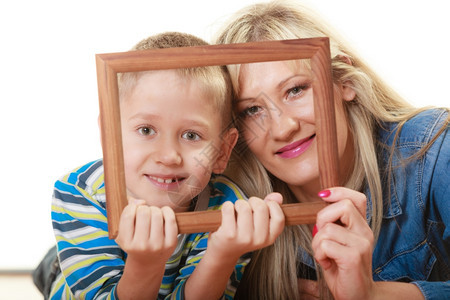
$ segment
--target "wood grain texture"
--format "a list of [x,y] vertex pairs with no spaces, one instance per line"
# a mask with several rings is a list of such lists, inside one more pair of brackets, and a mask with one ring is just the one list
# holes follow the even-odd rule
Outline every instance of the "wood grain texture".
[[[221,221],[221,210],[215,210],[213,211],[200,211],[181,213],[175,214],[179,232],[182,233],[211,232],[216,230],[220,227]],[[289,204],[281,205],[285,218],[285,225],[310,224],[314,224],[315,222],[316,216],[319,211],[326,206],[326,202],[315,202],[311,203]]]
[[[317,130],[319,169],[321,189],[338,185],[338,167],[337,144],[330,56],[328,37],[319,38],[258,42],[239,44],[217,45],[181,48],[158,49],[113,53],[97,54],[96,57],[103,153],[109,237],[114,239],[117,235],[120,215],[127,202],[123,161],[123,154],[120,123],[120,113],[118,96],[117,73],[184,68],[204,66],[237,64],[272,61],[303,59],[311,59],[311,66],[314,77],[313,85],[315,114]],[[218,228],[221,221],[220,211],[198,211],[200,212],[178,213],[176,216],[180,232],[186,233],[199,232],[208,232]],[[287,225],[304,224],[314,224],[317,212],[326,205],[322,202],[316,203],[303,203],[283,205]]]
[[337,139],[335,112],[331,68],[331,62],[329,46],[329,42],[325,41],[327,45],[319,48],[315,54],[311,57],[312,70],[315,77],[313,83],[314,105],[316,128],[316,136],[318,147],[318,156],[320,180],[320,184],[322,189],[339,185],[338,174],[339,167],[338,162]]
[[118,87],[116,73],[103,61],[97,58],[96,62],[97,66],[97,75],[99,94],[100,116],[101,137],[103,154],[104,175],[106,199],[108,228],[110,238],[115,238],[118,233],[119,222],[121,213],[127,204],[127,199],[123,158],[123,152],[121,130],[120,108],[118,97]]

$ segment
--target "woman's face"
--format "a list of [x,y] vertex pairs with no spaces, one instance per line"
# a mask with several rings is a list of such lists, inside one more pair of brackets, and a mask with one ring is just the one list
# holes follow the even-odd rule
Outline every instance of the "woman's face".
[[[281,62],[249,63],[241,66],[239,81],[240,91],[235,105],[239,118],[243,136],[249,148],[256,156],[269,172],[286,183],[294,193],[298,190],[314,195],[320,190],[319,181],[317,146],[312,84],[312,75],[309,69],[300,62]],[[356,95],[350,87],[339,87],[340,91],[335,93],[338,149],[340,164],[351,164],[353,160],[353,148],[343,107],[343,100],[352,100]]]

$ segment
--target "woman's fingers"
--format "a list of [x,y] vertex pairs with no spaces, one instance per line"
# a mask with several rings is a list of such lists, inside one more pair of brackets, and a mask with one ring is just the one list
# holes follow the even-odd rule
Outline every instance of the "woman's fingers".
[[332,203],[340,201],[346,199],[350,200],[353,204],[358,210],[361,215],[365,218],[366,216],[367,200],[366,196],[362,193],[348,188],[342,187],[336,187],[330,188],[319,192],[319,197],[321,197],[324,201]]
[[364,252],[368,250],[370,251],[371,241],[373,240],[370,235],[361,235],[357,233],[350,231],[349,229],[339,225],[338,224],[328,223],[318,232],[312,242],[312,247],[317,249],[320,242],[326,240],[332,241],[341,245],[350,247],[359,248]]
[[338,223],[352,231],[361,235],[367,235],[371,233],[371,231],[367,224],[366,218],[362,217],[358,209],[354,206],[352,201],[348,199],[345,199],[327,206],[323,209],[317,214],[316,223],[317,229],[320,231],[325,224],[332,223]]

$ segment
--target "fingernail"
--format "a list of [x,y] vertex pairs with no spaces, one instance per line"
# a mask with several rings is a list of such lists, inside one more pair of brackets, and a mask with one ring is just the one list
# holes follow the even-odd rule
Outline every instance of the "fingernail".
[[319,197],[324,198],[325,198],[331,195],[331,191],[329,190],[323,190],[319,192],[318,195]]
[[318,230],[317,225],[314,225],[312,232],[312,235],[313,237],[317,234]]
[[133,199],[133,203],[136,205],[142,205],[146,203],[145,200],[139,199]]

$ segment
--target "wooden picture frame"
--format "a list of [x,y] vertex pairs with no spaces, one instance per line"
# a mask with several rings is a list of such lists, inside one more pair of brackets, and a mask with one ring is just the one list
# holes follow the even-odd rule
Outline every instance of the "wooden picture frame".
[[[100,113],[101,130],[109,237],[114,239],[117,235],[120,216],[122,211],[127,204],[121,131],[117,73],[197,67],[201,66],[224,65],[302,59],[310,59],[314,78],[313,85],[314,106],[317,130],[316,135],[318,146],[318,157],[321,188],[325,188],[338,185],[338,163],[336,129],[329,43],[328,37],[317,38],[218,45],[179,48],[159,49],[100,54],[96,54],[96,60]],[[196,211],[176,214],[179,233],[208,232],[217,229],[222,221],[220,211]],[[315,222],[317,212],[325,206],[325,201],[311,203],[286,204],[281,206],[286,218],[286,225],[303,224],[311,224]]]

